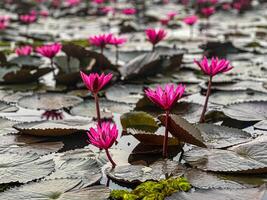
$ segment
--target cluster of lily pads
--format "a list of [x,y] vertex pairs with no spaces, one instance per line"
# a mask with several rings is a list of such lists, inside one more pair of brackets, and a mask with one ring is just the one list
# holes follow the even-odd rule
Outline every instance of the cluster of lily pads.
[[263,200],[266,195],[267,162],[267,62],[266,57],[267,17],[266,12],[267,4],[262,1],[240,0],[223,1],[209,0],[130,1],[86,0],[32,0],[18,1],[6,0],[0,3],[0,197],[4,199],[88,199],[97,200],[112,199],[133,200],[172,199],[195,200],[231,199],[244,200],[248,199]]

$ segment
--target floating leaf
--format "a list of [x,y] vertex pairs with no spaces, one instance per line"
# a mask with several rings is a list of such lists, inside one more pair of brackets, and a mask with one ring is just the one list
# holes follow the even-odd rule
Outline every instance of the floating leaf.
[[34,182],[12,189],[8,190],[1,194],[1,197],[7,200],[18,199],[36,200],[40,199],[47,200],[55,199],[74,200],[105,200],[109,197],[110,193],[109,188],[102,186],[98,186],[83,188],[83,185],[81,184],[81,180],[75,179],[58,179],[54,180],[43,180],[39,182]]
[[[201,132],[193,125],[189,123],[189,122],[182,118],[177,115],[170,115],[169,119],[168,128],[169,132],[175,137],[181,141],[198,146],[202,147],[206,147],[207,146],[203,143],[204,141],[202,137]],[[166,122],[166,116],[164,115],[161,115],[160,114],[159,119],[164,125]]]
[[18,105],[24,108],[31,109],[35,109],[52,110],[56,110],[64,108],[67,108],[78,104],[82,102],[83,101],[81,98],[74,96],[57,93],[46,93],[44,94],[36,94],[29,96],[24,97],[19,100]]
[[195,148],[185,153],[184,158],[189,164],[205,171],[221,172],[225,172],[234,173],[232,172],[241,173],[252,173],[254,174],[267,173],[267,161],[266,157],[267,143],[267,137],[262,137],[254,140],[250,142],[242,144],[232,147],[228,150],[211,149],[207,149]]
[[198,124],[197,127],[201,132],[201,134],[204,140],[206,145],[212,148],[224,148],[232,146],[238,144],[250,141],[251,139],[251,134],[248,133],[239,129],[231,128],[228,127],[211,124]]
[[64,156],[56,159],[55,160],[55,166],[56,164],[55,171],[49,176],[45,178],[48,179],[53,179],[70,178],[74,178],[82,180],[83,185],[87,187],[92,185],[100,181],[102,174],[101,169],[96,160],[92,158],[84,159],[78,158],[78,159],[74,157],[65,159]]
[[184,192],[179,192],[174,194],[166,199],[167,200],[178,200],[176,199],[183,200],[201,200],[199,199],[208,200],[215,200],[213,199],[220,200],[246,200],[250,199],[257,200],[263,200],[265,191],[265,187],[264,189],[254,188],[250,188],[252,189],[242,189],[230,190],[224,189],[220,190],[216,189],[206,190],[198,190],[186,193]]
[[267,131],[267,120],[262,120],[264,121],[261,121],[255,124],[254,125],[255,128],[261,130]]
[[8,61],[11,63],[13,63],[20,66],[33,66],[38,67],[42,65],[43,63],[43,61],[39,58],[41,57],[31,56],[19,56],[14,58]]
[[140,99],[143,97],[143,86],[141,85],[133,85],[128,84],[124,85],[115,85],[107,89],[106,94],[107,99],[113,101],[117,102],[130,103],[135,103]]
[[40,158],[37,154],[33,153],[18,154],[16,153],[3,153],[1,154],[0,167],[0,184],[14,182],[25,183],[34,180],[42,178],[47,175],[51,173],[54,169],[54,164],[53,160],[44,158]]
[[248,101],[250,102],[237,103],[228,105],[225,107],[223,109],[224,114],[229,117],[240,121],[259,121],[267,119],[267,101]]
[[93,124],[92,122],[91,124],[86,120],[54,120],[49,121],[28,122],[27,122],[14,125],[14,128],[18,130],[22,133],[31,135],[40,136],[50,136],[54,137],[59,136],[64,136],[73,134],[78,132],[87,130],[94,125]]
[[11,121],[7,119],[1,118],[0,119],[0,135],[5,135],[11,133],[16,133],[19,132],[15,129],[11,127],[17,123],[18,122]]
[[148,167],[141,165],[133,165],[117,166],[117,167],[113,169],[109,169],[107,172],[107,176],[116,181],[126,183],[139,183],[144,182],[149,180],[153,180],[157,181],[168,178],[171,176],[177,177],[183,175],[184,171],[184,167],[177,162],[175,161],[168,160],[164,160],[162,161],[158,161],[154,163]]
[[[113,113],[117,113],[122,114],[130,111],[131,110],[131,106],[127,104],[121,103],[119,103],[103,99],[100,99],[100,103],[99,101],[101,112],[101,117],[105,118],[109,118],[112,117]],[[86,117],[94,117],[94,118],[98,115],[96,114],[95,101],[93,100],[87,100],[82,103],[74,107],[70,110],[71,114],[74,115]]]
[[158,128],[159,127],[154,117],[144,112],[130,112],[122,115],[120,118],[123,129],[126,130],[129,128],[140,130],[148,132],[155,132]]
[[7,103],[0,101],[0,112],[15,112],[19,109],[15,106],[13,106]]

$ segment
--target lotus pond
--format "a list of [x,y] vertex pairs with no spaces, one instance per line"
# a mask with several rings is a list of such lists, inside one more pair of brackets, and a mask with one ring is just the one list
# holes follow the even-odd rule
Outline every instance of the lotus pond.
[[0,6],[0,199],[7,200],[139,200],[267,200],[266,184],[267,177],[267,2],[263,0],[150,0],[143,1],[110,0],[1,0]]

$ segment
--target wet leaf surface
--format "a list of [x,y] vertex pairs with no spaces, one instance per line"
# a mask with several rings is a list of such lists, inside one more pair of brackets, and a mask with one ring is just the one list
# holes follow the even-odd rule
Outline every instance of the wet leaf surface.
[[75,179],[58,179],[54,180],[44,180],[37,182],[33,182],[23,186],[9,190],[3,193],[1,196],[8,200],[17,199],[22,199],[35,200],[40,199],[48,200],[52,199],[77,200],[85,200],[89,199],[96,200],[105,200],[109,197],[109,193],[110,193],[109,189],[103,186],[96,186],[87,188],[83,188],[83,185],[81,184],[81,180]]
[[266,137],[260,137],[248,143],[242,144],[232,147],[227,150],[211,149],[207,149],[195,148],[185,153],[184,158],[189,164],[205,171],[221,172],[234,173],[232,172],[239,173],[250,173],[256,174],[267,173],[267,165],[265,153],[266,149],[267,139]]
[[180,165],[177,162],[168,160],[163,160],[165,161],[158,161],[147,167],[142,165],[133,165],[119,166],[114,169],[108,169],[107,174],[110,178],[115,180],[119,182],[130,183],[137,183],[144,182],[150,180],[155,180],[155,181],[167,178],[172,175],[177,177],[183,175],[184,171],[184,167]]
[[18,153],[7,153],[9,152],[0,154],[1,155],[0,172],[1,181],[0,182],[1,184],[6,183],[14,182],[25,183],[34,180],[42,178],[47,175],[51,173],[54,169],[54,163],[52,159],[40,158],[37,154],[31,153],[26,153],[22,154]]
[[[202,147],[206,147],[207,146],[203,143],[204,141],[200,131],[192,124],[191,124],[186,120],[177,115],[170,115],[169,120],[169,132],[175,137],[181,141],[198,146]],[[166,116],[164,115],[161,115],[160,114],[159,119],[164,125],[166,122]]]
[[7,103],[0,101],[0,112],[15,112],[19,109],[15,106],[13,106]]
[[252,140],[251,134],[247,132],[243,131],[239,129],[229,128],[230,127],[221,126],[210,124],[198,124],[197,127],[201,132],[201,134],[205,142],[209,148],[225,148],[238,144],[247,142]]
[[225,107],[223,109],[224,114],[234,119],[242,121],[259,121],[267,119],[267,101],[251,101],[249,102],[237,103],[228,105]]
[[93,126],[93,124],[86,120],[58,120],[54,121],[44,121],[32,122],[28,122],[17,124],[13,127],[16,129],[20,131],[21,133],[26,134],[37,136],[53,136],[51,137],[64,136],[74,134],[79,132],[82,131],[88,130],[89,128]]
[[46,93],[44,94],[36,94],[29,96],[24,97],[19,100],[18,105],[24,108],[31,109],[37,109],[52,110],[56,110],[64,108],[67,108],[78,104],[82,102],[83,101],[81,98],[74,96],[56,93]]

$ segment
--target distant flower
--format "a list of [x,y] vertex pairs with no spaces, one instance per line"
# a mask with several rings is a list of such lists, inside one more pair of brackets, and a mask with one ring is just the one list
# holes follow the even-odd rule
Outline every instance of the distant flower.
[[90,44],[101,48],[101,52],[103,55],[103,51],[106,46],[106,45],[110,44],[111,41],[113,36],[112,34],[101,34],[99,35],[91,36],[88,41],[89,41]]
[[149,41],[153,46],[153,52],[156,44],[157,44],[165,38],[167,34],[167,32],[163,29],[155,30],[157,29],[148,29],[147,28],[146,33],[147,38]]
[[174,19],[174,18],[177,14],[177,12],[170,11],[172,12],[168,12],[167,15],[170,20]]
[[188,16],[183,19],[183,22],[190,26],[194,25],[198,20],[198,16],[192,15],[193,16]]
[[31,46],[27,45],[26,46],[22,46],[15,49],[16,54],[19,56],[27,56],[31,54],[33,49]]
[[215,13],[215,8],[213,7],[206,7],[201,9],[201,13],[207,18],[208,18]]
[[225,59],[212,58],[210,62],[210,64],[206,57],[205,57],[200,61],[196,61],[195,59],[195,63],[199,66],[203,73],[204,73],[209,76],[209,80],[208,87],[206,95],[206,99],[204,104],[201,116],[199,122],[203,123],[204,121],[205,123],[205,114],[207,109],[209,97],[211,92],[212,80],[213,76],[217,75],[217,74],[226,72],[234,68],[231,66],[229,61]]
[[103,6],[105,7],[101,8],[101,12],[105,14],[111,13],[115,13],[115,9],[113,7],[109,6]]
[[102,123],[101,122],[100,110],[99,106],[98,93],[103,87],[109,83],[113,76],[111,73],[110,73],[106,75],[103,73],[100,75],[96,73],[92,73],[88,75],[87,75],[81,71],[80,72],[81,77],[83,81],[83,82],[89,91],[93,94],[95,99],[97,116],[98,124]]
[[230,10],[231,8],[231,4],[229,3],[223,3],[222,6],[223,10]]
[[122,13],[126,15],[135,15],[136,13],[136,9],[134,8],[126,8],[122,10]]
[[100,4],[104,3],[104,0],[91,0],[94,1],[92,2],[96,4]]
[[54,57],[61,51],[62,47],[63,46],[59,43],[52,43],[54,44],[49,44],[41,46],[36,48],[36,52],[40,54],[45,57],[52,59]]
[[127,39],[123,37],[119,37],[113,36],[110,42],[110,44],[114,45],[116,48],[116,64],[118,64],[119,56],[119,46],[123,44],[127,41]]
[[111,163],[113,168],[117,165],[115,163],[112,159],[110,155],[109,150],[115,142],[117,140],[118,134],[118,130],[115,124],[112,124],[108,122],[103,122],[96,127],[98,128],[90,128],[89,132],[87,132],[88,137],[91,144],[99,148],[100,149],[104,149],[108,158]]
[[164,18],[160,19],[161,24],[164,25],[168,25],[168,24],[170,20],[169,18]]
[[84,83],[88,90],[92,92],[93,94],[97,94],[103,88],[112,78],[112,74],[110,73],[106,75],[102,73],[101,75],[100,75],[96,73],[92,73],[88,75],[82,72],[80,72],[80,74]]
[[201,69],[206,75],[210,76],[214,76],[220,73],[223,73],[228,71],[234,68],[231,66],[229,61],[225,59],[220,59],[222,60],[213,57],[209,63],[208,59],[205,57],[200,61],[196,61],[195,59],[195,62]]
[[27,14],[25,15],[21,15],[19,18],[21,22],[26,24],[30,24],[36,21],[37,18],[36,15]]
[[1,21],[0,22],[0,30],[5,30],[7,28],[8,24],[8,23],[4,21],[5,22]]
[[59,43],[52,43],[54,44],[49,44],[41,46],[36,48],[35,51],[41,55],[50,59],[51,65],[52,70],[53,68],[53,72],[54,78],[56,74],[55,73],[54,63],[53,58],[61,51],[62,47],[63,46]]
[[45,111],[41,116],[41,118],[45,118],[47,120],[51,119],[54,120],[59,120],[63,119],[63,113],[61,111],[57,110],[48,110],[50,111]]
[[71,7],[78,6],[81,2],[81,0],[65,0],[65,1],[67,5],[67,6]]
[[49,12],[47,10],[43,10],[39,12],[39,15],[43,17],[48,17],[49,16]]
[[165,111],[166,115],[165,133],[163,145],[163,157],[165,158],[167,157],[168,137],[168,120],[170,112],[173,107],[177,102],[183,95],[186,87],[181,84],[177,86],[173,84],[168,84],[163,88],[159,86],[154,90],[150,89],[145,90],[146,95],[151,101],[157,105],[162,109]]

